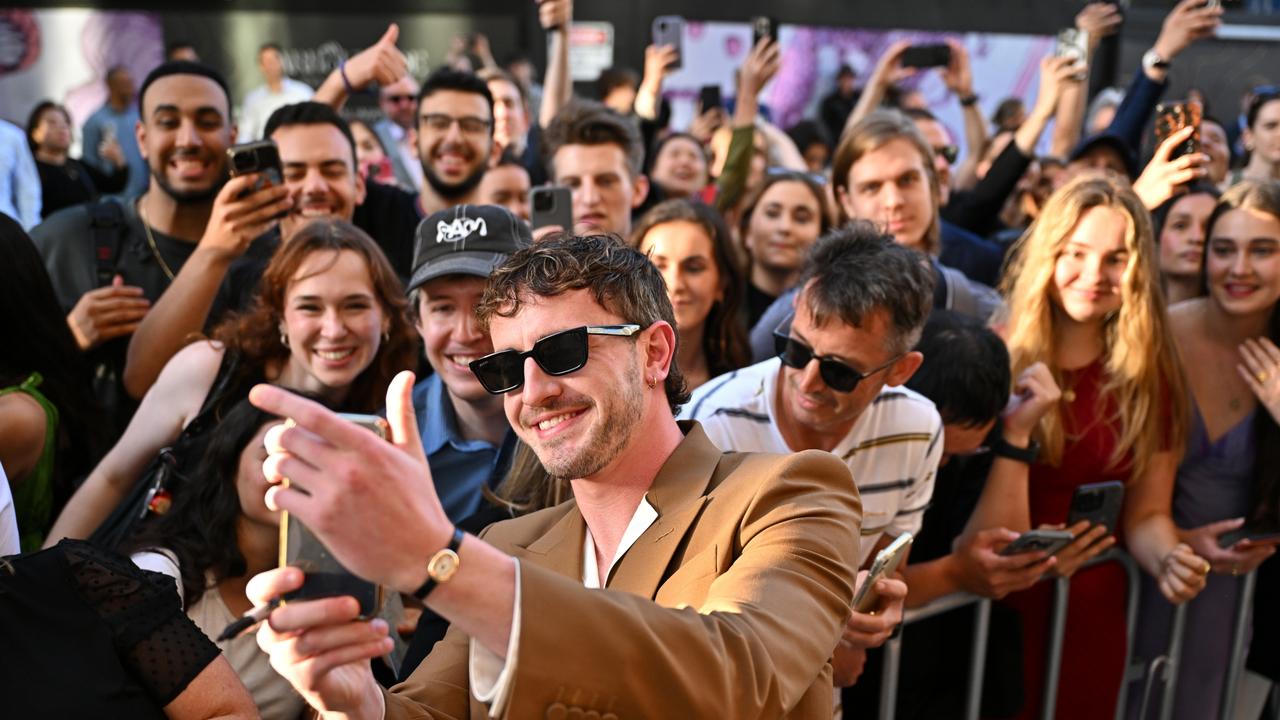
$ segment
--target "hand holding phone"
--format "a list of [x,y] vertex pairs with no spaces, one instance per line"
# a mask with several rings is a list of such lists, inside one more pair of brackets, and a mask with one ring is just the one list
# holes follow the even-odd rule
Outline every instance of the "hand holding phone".
[[543,185],[531,188],[529,198],[531,229],[535,231],[545,228],[558,228],[563,232],[574,232],[572,191],[567,187],[551,185]]
[[858,589],[853,601],[853,609],[860,613],[868,613],[875,609],[879,603],[879,597],[874,588],[877,580],[894,575],[910,548],[914,538],[910,532],[904,532],[878,553],[865,580]]
[[944,43],[935,43],[933,44],[919,44],[910,46],[902,52],[900,63],[903,68],[918,68],[947,67],[951,64],[952,50],[950,46]]
[[1070,544],[1074,537],[1072,533],[1066,530],[1048,529],[1034,529],[1023,533],[1000,551],[1000,555],[1007,556],[1035,552],[1042,552],[1050,556],[1054,555],[1063,548]]
[[1124,484],[1118,481],[1105,482],[1081,485],[1075,489],[1067,522],[1067,526],[1072,526],[1081,521],[1088,521],[1091,526],[1104,526],[1109,533],[1114,533],[1117,529],[1124,497]]
[[[280,528],[279,567],[293,566],[303,570],[305,577],[302,587],[282,596],[282,604],[296,600],[305,600],[348,595],[354,597],[359,604],[359,619],[366,620],[377,616],[384,602],[384,590],[381,586],[356,576],[338,562],[320,540],[287,511],[281,511]],[[366,428],[385,440],[389,437],[389,427],[386,420],[378,416],[341,413],[339,417]],[[288,487],[292,484],[286,479],[282,485]]]
[[654,18],[652,29],[652,44],[659,47],[670,46],[676,50],[675,60],[667,65],[668,70],[676,70],[682,67],[683,54],[682,49],[684,24],[684,20],[681,16],[671,15],[667,15]]

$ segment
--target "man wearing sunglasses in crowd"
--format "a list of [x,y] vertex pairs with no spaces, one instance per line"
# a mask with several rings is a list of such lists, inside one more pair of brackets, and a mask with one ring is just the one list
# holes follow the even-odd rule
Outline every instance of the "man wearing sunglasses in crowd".
[[418,160],[416,140],[416,107],[420,86],[411,74],[406,74],[398,80],[379,89],[379,106],[385,116],[373,125],[372,129],[389,153],[397,183],[401,188],[415,193],[421,190],[423,179],[421,165]]
[[[569,479],[575,500],[490,527],[478,538],[454,529],[434,492],[410,401],[411,373],[399,375],[388,390],[389,444],[309,401],[269,385],[253,388],[252,402],[297,423],[268,431],[265,476],[274,483],[286,476],[310,492],[273,486],[266,502],[296,514],[353,573],[419,597],[453,625],[408,680],[387,693],[374,682],[367,660],[391,650],[385,622],[357,622],[357,604],[345,597],[291,603],[274,609],[257,634],[272,663],[315,708],[349,717],[582,717],[831,718],[831,658],[852,603],[862,507],[847,467],[828,453],[758,454],[721,452],[696,423],[677,423],[673,413],[688,398],[676,359],[674,316],[661,276],[647,257],[608,236],[559,235],[518,252],[492,273],[477,313],[498,351],[470,363],[478,381],[491,393],[501,394],[507,419],[553,477]],[[302,583],[297,567],[263,572],[250,583],[249,598],[262,606]]]
[[[711,440],[724,450],[783,453],[814,449],[830,452],[848,465],[865,504],[859,567],[866,566],[878,551],[904,532],[918,532],[932,493],[935,473],[942,453],[942,422],[932,402],[902,386],[922,363],[921,353],[912,351],[932,307],[933,275],[921,257],[864,221],[856,221],[817,240],[805,261],[791,319],[776,330],[777,357],[710,381],[698,389],[681,417],[701,422]],[[836,655],[836,683],[847,686],[856,680],[867,648],[882,645],[900,619],[907,586],[898,580],[882,580],[876,588],[886,603],[875,615],[853,612]]]

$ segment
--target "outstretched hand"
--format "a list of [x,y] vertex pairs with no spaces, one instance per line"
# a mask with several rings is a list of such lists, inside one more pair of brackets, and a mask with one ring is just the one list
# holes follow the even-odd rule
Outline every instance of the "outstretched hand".
[[[423,559],[448,544],[453,528],[439,502],[423,450],[412,403],[413,372],[404,371],[396,376],[387,390],[387,415],[392,435],[389,444],[367,430],[342,419],[318,403],[271,385],[254,386],[249,397],[255,406],[293,421],[270,429],[263,440],[269,454],[263,466],[266,479],[274,485],[265,494],[268,507],[290,511],[322,541],[340,563],[359,576],[404,592],[412,592],[427,578]],[[289,486],[280,485],[288,477]]]

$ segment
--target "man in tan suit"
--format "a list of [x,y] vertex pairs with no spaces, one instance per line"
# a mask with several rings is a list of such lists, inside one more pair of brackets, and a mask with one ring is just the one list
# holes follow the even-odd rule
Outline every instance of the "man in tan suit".
[[[503,394],[507,418],[553,476],[571,479],[575,501],[490,527],[481,538],[460,535],[447,520],[434,494],[409,399],[410,373],[399,375],[388,392],[389,444],[283,389],[255,387],[253,402],[297,422],[268,432],[265,474],[273,483],[286,476],[310,494],[273,486],[267,503],[294,513],[354,572],[400,591],[415,593],[453,626],[408,681],[386,693],[373,680],[367,660],[390,650],[385,622],[359,622],[355,600],[345,597],[292,603],[274,610],[257,637],[277,668],[313,706],[333,717],[684,718],[830,718],[832,655],[853,596],[862,507],[846,466],[827,453],[723,455],[696,424],[676,424],[673,411],[688,397],[675,360],[674,318],[659,274],[645,257],[609,237],[561,237],[518,252],[491,277],[479,312],[499,351],[469,364],[487,390]],[[250,598],[260,605],[302,585],[302,572],[290,567],[262,574],[250,584]]]

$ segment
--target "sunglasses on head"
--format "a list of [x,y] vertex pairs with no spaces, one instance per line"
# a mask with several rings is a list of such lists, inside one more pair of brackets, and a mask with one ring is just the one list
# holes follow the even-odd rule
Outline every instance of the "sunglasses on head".
[[957,145],[944,145],[942,146],[937,146],[933,148],[934,152],[942,157],[946,161],[948,165],[954,165],[958,157],[959,149]]
[[492,394],[503,394],[519,388],[524,384],[524,359],[531,357],[541,369],[549,375],[558,376],[569,374],[584,367],[588,359],[588,335],[599,335],[622,337],[631,337],[642,329],[638,324],[583,326],[565,330],[548,335],[536,341],[529,351],[505,350],[489,354],[469,363],[470,369],[485,389]]
[[825,384],[834,391],[845,393],[852,392],[861,381],[893,365],[902,355],[897,356],[882,365],[862,373],[840,360],[828,357],[817,356],[811,347],[801,341],[775,329],[774,334],[776,352],[783,365],[801,371],[815,358],[819,363],[819,372]]

